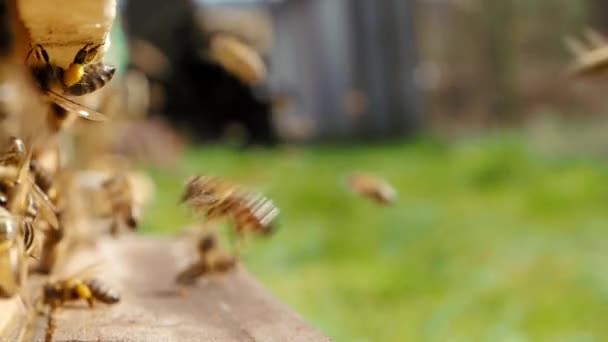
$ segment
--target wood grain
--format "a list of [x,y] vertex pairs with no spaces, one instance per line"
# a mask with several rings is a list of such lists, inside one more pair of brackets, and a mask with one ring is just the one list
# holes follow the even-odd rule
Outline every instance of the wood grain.
[[[313,328],[298,315],[274,298],[253,279],[244,269],[240,268],[225,275],[204,279],[195,286],[181,290],[174,283],[175,275],[188,260],[186,242],[175,240],[168,241],[149,237],[125,237],[118,240],[103,240],[94,248],[77,252],[66,267],[67,273],[98,261],[104,261],[96,275],[121,293],[122,301],[114,306],[99,305],[90,311],[84,302],[61,309],[56,316],[57,326],[55,334],[56,341],[243,341],[330,341],[327,337]],[[34,340],[44,338],[46,319],[39,316],[34,327]]]

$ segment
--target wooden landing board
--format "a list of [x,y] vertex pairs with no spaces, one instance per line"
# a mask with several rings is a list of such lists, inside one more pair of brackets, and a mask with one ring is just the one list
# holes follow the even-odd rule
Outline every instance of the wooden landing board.
[[[182,241],[138,236],[103,240],[94,248],[77,252],[70,260],[71,264],[66,267],[73,270],[100,260],[104,261],[94,274],[121,293],[121,303],[111,306],[100,304],[90,311],[83,302],[61,309],[56,316],[57,327],[54,336],[56,341],[283,341],[330,341],[323,334],[313,328],[298,315],[275,299],[244,270],[240,268],[228,274],[202,280],[195,286],[179,292],[174,283],[175,275],[188,261],[189,247]],[[35,321],[33,329],[33,340],[44,340],[46,318],[41,316]]]

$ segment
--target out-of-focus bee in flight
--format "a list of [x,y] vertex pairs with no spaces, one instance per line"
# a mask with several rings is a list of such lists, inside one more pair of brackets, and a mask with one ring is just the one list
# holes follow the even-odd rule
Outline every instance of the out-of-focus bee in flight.
[[236,257],[229,255],[220,249],[217,235],[212,232],[206,232],[200,239],[197,246],[198,256],[198,260],[193,263],[177,275],[176,282],[181,285],[192,285],[199,277],[212,274],[224,273],[232,269],[237,265],[237,261]]
[[584,39],[578,39],[571,36],[565,38],[565,43],[570,52],[574,55],[575,59],[569,68],[569,73],[573,75],[584,76],[588,76],[600,74],[608,71],[608,40],[597,31],[590,29],[586,29],[584,35]]
[[185,191],[181,200],[191,205],[198,213],[204,215],[209,221],[221,218],[227,218],[231,220],[238,235],[242,236],[245,232],[267,234],[272,231],[272,224],[280,212],[272,201],[260,194],[242,188],[217,177],[197,175],[191,178],[187,183]]
[[244,83],[249,85],[253,85],[257,84],[266,78],[267,73],[265,65],[259,53],[253,48],[243,41],[233,35],[226,33],[216,33],[211,35],[209,45],[209,50],[208,54],[210,59],[234,75]]
[[94,61],[102,44],[87,43],[77,52],[71,64],[65,69],[52,63],[49,55],[42,45],[38,44],[34,45],[26,57],[27,64],[32,56],[35,56],[36,63],[31,63],[30,66],[33,77],[41,91],[47,95],[52,103],[57,104],[52,109],[52,114],[58,117],[61,122],[67,114],[63,111],[73,112],[83,118],[96,121],[103,121],[106,117],[102,114],[73,101],[65,96],[79,96],[88,94],[103,87],[113,78],[116,67]]
[[102,187],[107,199],[110,203],[112,220],[110,228],[110,232],[113,236],[117,236],[121,226],[126,226],[133,231],[137,229],[139,218],[138,208],[135,204],[133,190],[127,174],[123,173],[117,173],[102,183]]
[[386,205],[391,204],[396,200],[397,192],[387,181],[362,172],[353,172],[347,179],[347,185],[349,189],[364,196],[373,200],[378,203]]

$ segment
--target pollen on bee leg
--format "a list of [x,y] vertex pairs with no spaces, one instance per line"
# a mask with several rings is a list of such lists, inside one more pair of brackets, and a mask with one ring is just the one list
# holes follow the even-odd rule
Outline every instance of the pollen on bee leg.
[[63,81],[64,85],[69,87],[80,81],[84,74],[84,66],[80,64],[71,64],[64,72],[63,77]]

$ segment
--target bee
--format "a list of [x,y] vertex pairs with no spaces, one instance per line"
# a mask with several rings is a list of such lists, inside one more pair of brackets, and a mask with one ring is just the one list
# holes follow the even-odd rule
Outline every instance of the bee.
[[39,216],[47,222],[55,229],[59,226],[57,215],[57,210],[47,194],[37,185],[30,172],[31,153],[32,149],[27,149],[24,143],[21,139],[14,137],[9,138],[8,146],[0,159],[0,169],[4,169],[7,175],[14,177],[1,177],[0,180],[6,191],[6,206],[11,213],[18,215],[25,215],[29,208],[31,214],[35,212],[35,217]]
[[112,235],[116,236],[121,226],[123,225],[127,226],[130,230],[135,231],[137,228],[139,221],[139,214],[136,208],[131,184],[128,177],[125,173],[117,173],[102,183],[102,187],[111,206],[112,223],[111,224],[110,231]]
[[570,67],[569,72],[573,75],[587,76],[596,74],[600,74],[608,70],[608,41],[601,34],[596,31],[588,28],[584,33],[585,41],[571,37],[566,37],[565,42],[567,47],[576,58]]
[[33,256],[33,251],[37,241],[38,231],[44,231],[44,241],[42,248],[40,263],[36,271],[44,273],[50,272],[55,260],[55,248],[63,236],[63,229],[59,222],[58,211],[49,197],[37,184],[31,172],[31,150],[27,150],[22,140],[12,136],[5,151],[0,158],[0,170],[13,170],[0,177],[0,203],[13,215],[18,218],[18,223],[24,239],[24,246],[26,255]]
[[199,259],[177,275],[176,280],[177,283],[183,285],[192,285],[199,277],[210,274],[224,273],[234,268],[237,263],[237,258],[233,256],[230,256],[220,250],[216,234],[209,232],[200,238],[197,248]]
[[92,278],[82,279],[76,276],[72,276],[56,281],[50,281],[45,284],[43,288],[41,303],[55,309],[61,307],[67,302],[72,302],[81,300],[85,300],[90,308],[94,308],[96,301],[108,304],[114,304],[120,302],[120,297],[119,293],[115,291],[96,278]]
[[211,36],[209,46],[209,56],[211,60],[220,65],[226,70],[244,83],[250,85],[254,85],[266,78],[267,74],[266,67],[259,53],[253,48],[235,36],[225,33],[216,33]]
[[93,92],[105,86],[115,75],[116,67],[93,61],[98,54],[99,48],[104,44],[93,45],[93,43],[88,43],[77,52],[71,64],[66,69],[52,64],[48,53],[41,44],[34,45],[26,57],[26,63],[33,54],[38,62],[30,66],[32,75],[41,91],[45,93],[54,105],[51,110],[51,116],[55,115],[60,123],[67,115],[66,111],[75,113],[80,117],[95,121],[104,121],[106,116],[96,111],[85,107],[69,99],[64,95],[73,96],[82,96]]
[[396,190],[386,181],[368,174],[360,172],[353,172],[347,179],[347,185],[351,190],[375,201],[378,203],[386,205],[391,204],[395,201],[397,194]]
[[25,247],[23,241],[20,237],[20,231],[18,222],[12,214],[0,206],[0,297],[11,297],[16,294],[24,283],[27,275],[24,255],[25,251]]
[[[85,300],[90,308],[94,307],[97,301],[107,304],[115,304],[120,301],[120,297],[119,293],[108,287],[98,279],[92,278],[82,279],[76,274],[57,281],[49,281],[43,286],[42,295],[40,302],[43,306],[47,306],[49,309],[47,316],[47,321],[46,340],[51,342],[56,326],[54,317],[57,310],[63,306],[66,302],[72,302],[81,300]],[[82,273],[83,271],[77,272]]]
[[272,224],[279,213],[279,209],[274,206],[273,202],[260,194],[252,192],[231,184],[217,177],[197,175],[191,178],[187,183],[185,191],[182,197],[182,202],[187,202],[197,211],[205,216],[208,220],[212,220],[226,217],[232,221],[237,234],[241,236],[247,231],[264,234],[272,232]]

